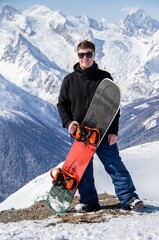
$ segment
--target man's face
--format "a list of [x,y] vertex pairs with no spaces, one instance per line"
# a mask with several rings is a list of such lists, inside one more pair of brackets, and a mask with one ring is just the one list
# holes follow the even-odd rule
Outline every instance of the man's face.
[[93,52],[93,50],[89,48],[87,49],[79,49],[78,52],[78,57],[80,66],[83,70],[91,67],[93,64],[95,56],[95,52]]

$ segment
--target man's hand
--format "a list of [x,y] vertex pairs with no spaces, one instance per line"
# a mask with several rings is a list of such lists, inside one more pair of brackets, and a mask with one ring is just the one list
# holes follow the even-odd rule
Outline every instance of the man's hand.
[[109,145],[112,145],[116,143],[118,138],[117,135],[111,134],[109,134],[108,137],[108,141]]
[[72,121],[69,125],[68,128],[68,132],[71,133],[75,132],[75,131],[79,125],[80,124],[76,121]]

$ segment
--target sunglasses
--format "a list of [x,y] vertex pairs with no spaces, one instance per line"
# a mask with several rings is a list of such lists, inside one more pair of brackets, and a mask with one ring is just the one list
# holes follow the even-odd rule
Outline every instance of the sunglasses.
[[84,58],[85,55],[87,59],[88,58],[92,58],[94,52],[88,52],[84,53],[78,53],[78,56],[80,59]]

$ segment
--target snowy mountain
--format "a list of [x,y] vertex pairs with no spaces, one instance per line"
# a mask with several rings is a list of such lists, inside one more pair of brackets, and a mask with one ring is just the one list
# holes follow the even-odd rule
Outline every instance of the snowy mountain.
[[[1,201],[13,192],[21,187],[31,179],[47,171],[52,167],[57,165],[61,159],[65,158],[68,148],[68,143],[66,142],[68,138],[67,134],[61,131],[61,127],[56,108],[52,105],[35,96],[28,93],[0,76],[0,126],[1,124],[0,131],[0,172],[1,179],[0,192],[0,199]],[[63,144],[63,151],[61,151],[61,141]]]
[[122,107],[119,136],[119,145],[121,149],[147,142],[155,141],[159,140],[159,100],[158,96],[156,96],[146,99],[146,98],[135,101],[131,104]]
[[146,14],[144,10],[138,9],[130,12],[117,24],[108,24],[103,18],[99,21],[90,18],[86,16],[66,16],[59,11],[52,11],[44,6],[36,5],[22,12],[15,9],[10,6],[6,5],[0,9],[0,24],[1,28],[0,33],[0,72],[4,77],[27,91],[52,103],[56,103],[59,89],[62,79],[68,72],[72,71],[73,67],[77,60],[75,49],[78,42],[83,39],[89,39],[95,42],[97,50],[96,60],[101,68],[106,69],[111,72],[115,80],[121,87],[123,95],[123,101],[126,103],[142,97],[147,97],[158,94],[159,82],[159,60],[159,45],[158,41],[159,29],[159,23]]
[[147,13],[143,10],[145,9],[131,9],[123,20],[121,20],[118,26],[120,27],[124,34],[131,36],[141,37],[148,36],[152,36],[159,28],[159,22],[147,15]]

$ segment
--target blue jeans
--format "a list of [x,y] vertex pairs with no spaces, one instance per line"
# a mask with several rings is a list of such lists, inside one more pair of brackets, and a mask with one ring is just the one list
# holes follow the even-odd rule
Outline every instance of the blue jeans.
[[[106,135],[103,139],[96,152],[106,171],[110,176],[114,185],[116,195],[121,203],[123,207],[128,201],[134,197],[138,197],[138,196],[135,192],[135,187],[132,180],[130,175],[124,164],[121,160],[118,149],[117,144],[109,145],[107,140],[107,136]],[[80,202],[90,204],[88,203],[94,204],[98,203],[98,197],[94,182],[93,171],[93,158],[92,158],[83,176],[79,186],[78,188],[80,196]]]

